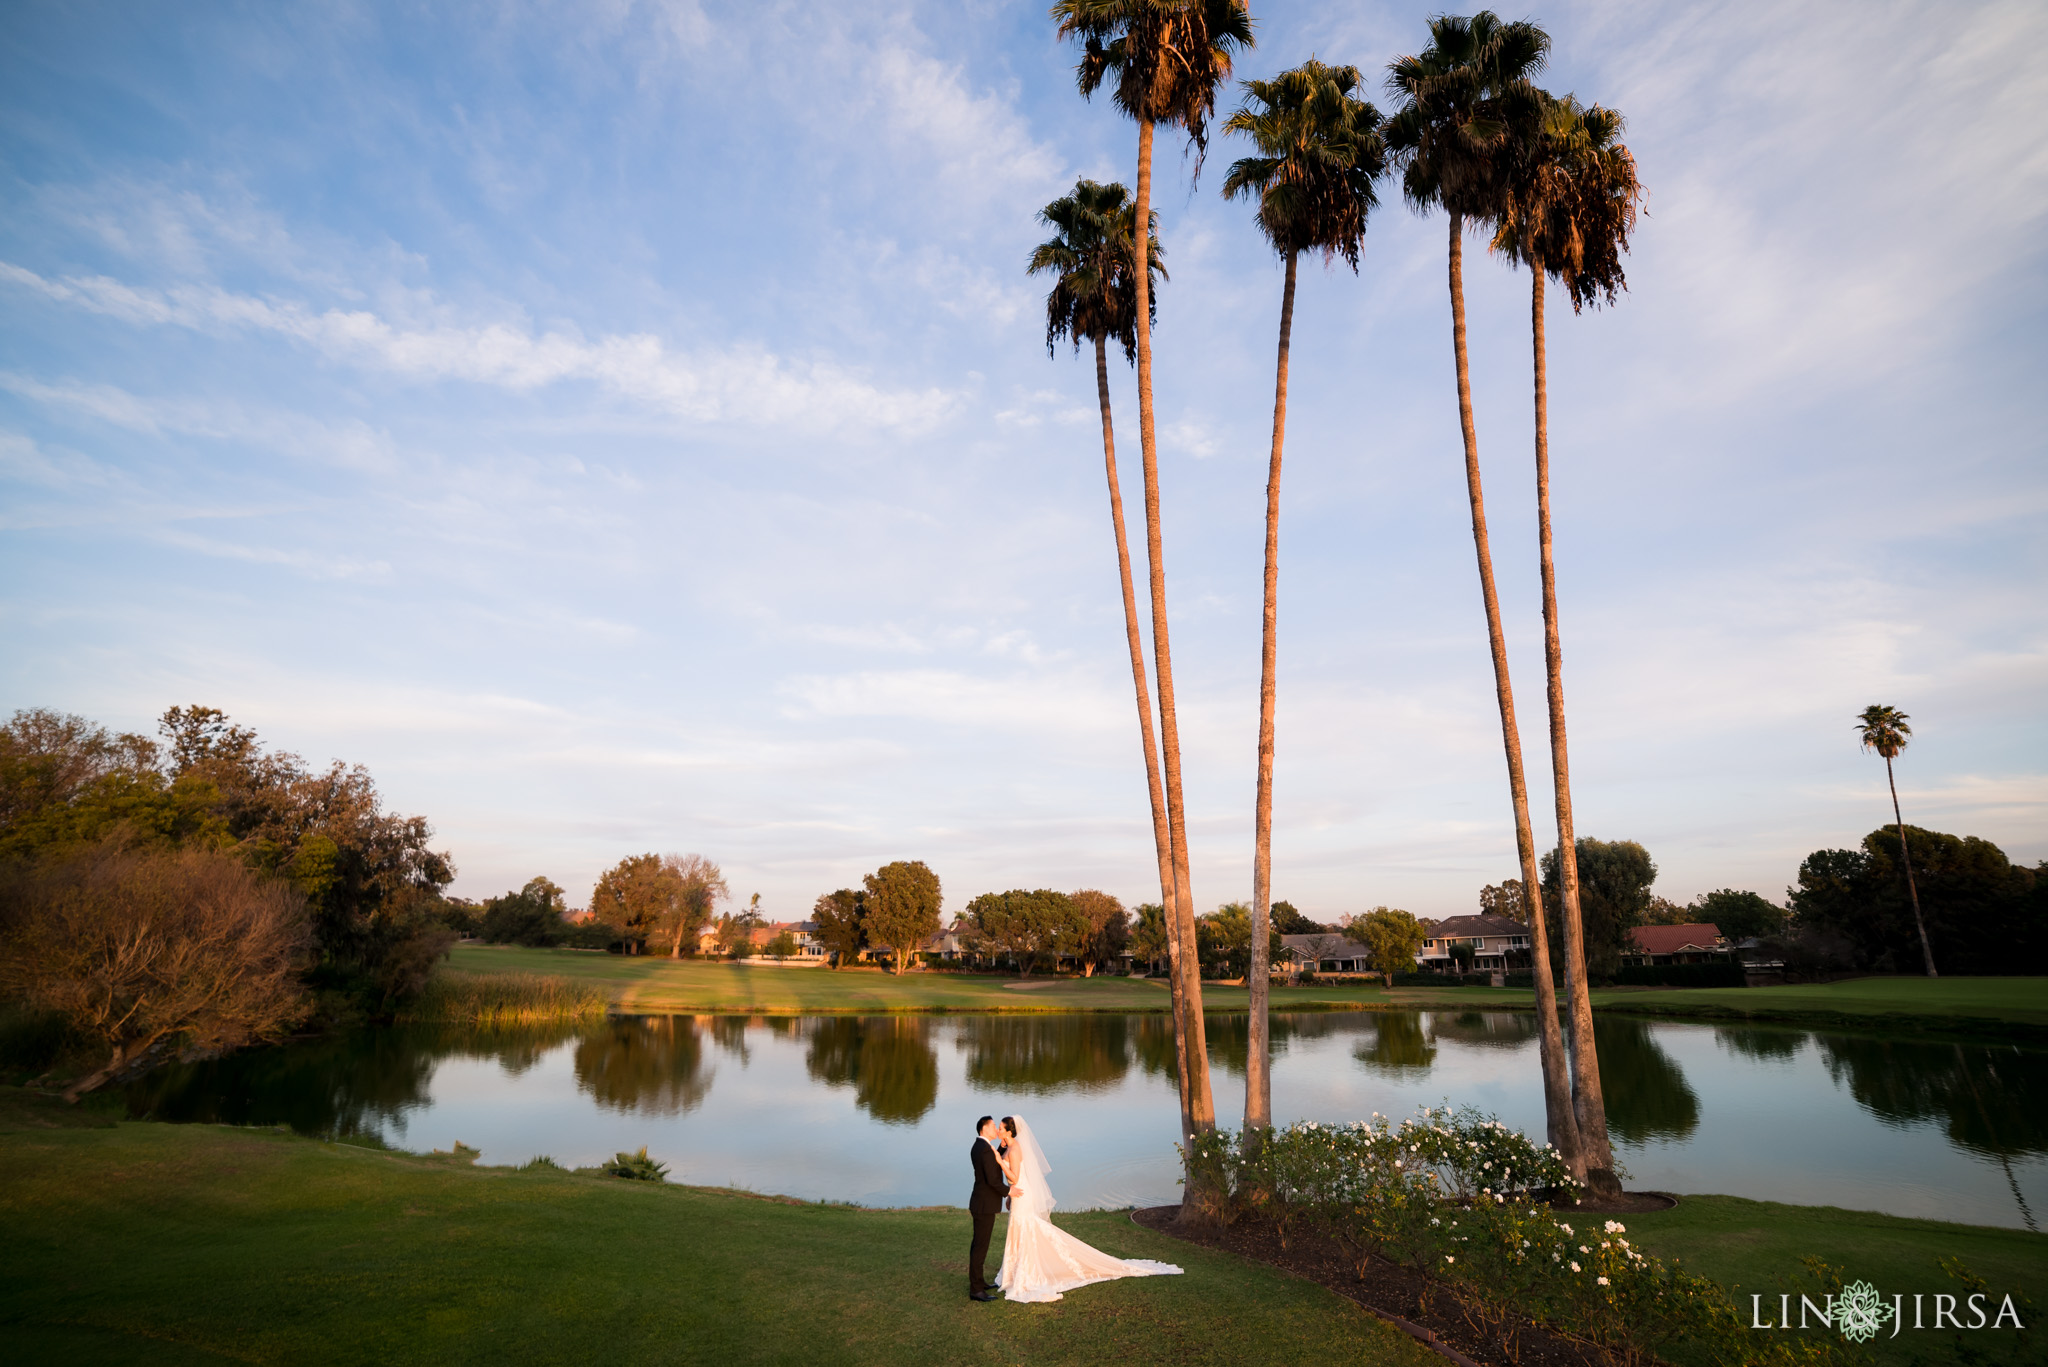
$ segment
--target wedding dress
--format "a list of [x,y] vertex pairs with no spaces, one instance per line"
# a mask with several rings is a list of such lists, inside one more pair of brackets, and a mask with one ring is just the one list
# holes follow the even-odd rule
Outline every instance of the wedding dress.
[[1157,1261],[1120,1259],[1100,1251],[1053,1225],[1048,1218],[1055,1202],[1046,1179],[1050,1168],[1027,1123],[1018,1118],[1015,1144],[1021,1150],[1016,1184],[1020,1192],[1010,1198],[1011,1210],[1002,1263],[994,1284],[1012,1301],[1044,1302],[1061,1300],[1063,1292],[1093,1283],[1126,1277],[1181,1274],[1181,1267]]

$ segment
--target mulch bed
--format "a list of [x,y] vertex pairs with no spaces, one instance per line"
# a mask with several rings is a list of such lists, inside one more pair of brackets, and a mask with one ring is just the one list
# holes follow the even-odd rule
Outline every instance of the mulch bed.
[[[1422,1272],[1368,1254],[1363,1278],[1352,1254],[1328,1236],[1301,1228],[1291,1233],[1284,1247],[1272,1225],[1243,1220],[1226,1227],[1189,1228],[1178,1225],[1178,1205],[1133,1210],[1133,1221],[1149,1229],[1207,1247],[1220,1249],[1317,1283],[1388,1320],[1452,1360],[1481,1367],[1504,1363],[1516,1367],[1608,1367],[1609,1359],[1598,1348],[1552,1332],[1520,1317],[1506,1317]],[[1636,1212],[1671,1208],[1676,1198],[1654,1193],[1631,1193],[1599,1203],[1583,1202],[1573,1209],[1579,1213]]]

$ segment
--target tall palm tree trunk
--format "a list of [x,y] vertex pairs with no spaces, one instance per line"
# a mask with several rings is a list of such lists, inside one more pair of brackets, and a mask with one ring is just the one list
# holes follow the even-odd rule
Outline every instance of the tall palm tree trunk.
[[[1172,969],[1181,989],[1175,1025],[1183,1092],[1184,1142],[1191,1145],[1196,1135],[1214,1130],[1215,1112],[1208,1067],[1191,885],[1166,604],[1152,380],[1148,255],[1148,239],[1154,126],[1150,120],[1139,122],[1139,159],[1134,208],[1134,243],[1138,393],[1155,666],[1160,709],[1160,744],[1173,870],[1173,884],[1163,906],[1170,928],[1169,953],[1178,958]],[[1201,1214],[1207,1197],[1192,1180],[1184,1189],[1183,1210]]]
[[1917,887],[1911,866],[1909,848],[1898,801],[1891,757],[1886,754],[1887,776],[1895,813],[1895,824],[1900,839],[1903,865],[1919,938],[1923,951],[1926,973],[1931,978],[1938,976],[1917,895]]
[[1275,395],[1267,490],[1262,655],[1256,785],[1254,879],[1249,974],[1250,1013],[1244,1125],[1247,1133],[1272,1125],[1269,1056],[1269,1018],[1272,785],[1276,685],[1278,532],[1292,317],[1297,283],[1298,252],[1287,253],[1276,365]]
[[1453,211],[1450,216],[1448,258],[1457,390],[1473,533],[1486,616],[1507,763],[1526,908],[1531,924],[1533,973],[1539,1017],[1539,1051],[1544,1088],[1548,1141],[1568,1160],[1575,1175],[1583,1175],[1585,1166],[1572,1106],[1571,1091],[1550,968],[1541,886],[1529,812],[1526,782],[1486,523],[1470,385],[1465,307],[1462,285],[1462,215]]
[[[1095,337],[1096,370],[1106,469],[1126,627],[1151,807],[1164,919],[1171,926],[1175,899],[1172,854],[1147,675],[1143,655],[1140,624],[1135,597],[1120,482],[1116,462],[1105,336]],[[1178,1027],[1181,986],[1177,978],[1169,977],[1170,997]],[[1179,1081],[1186,1130],[1186,1075],[1183,1067]]]
[[1545,272],[1540,254],[1531,259],[1535,453],[1550,742],[1557,826],[1561,917],[1565,940],[1573,1112],[1588,1183],[1596,1192],[1618,1193],[1604,1104],[1587,979],[1569,770],[1548,476]]

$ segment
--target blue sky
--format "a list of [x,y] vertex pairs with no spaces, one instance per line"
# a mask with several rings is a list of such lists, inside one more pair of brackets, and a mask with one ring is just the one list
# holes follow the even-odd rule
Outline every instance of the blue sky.
[[[1044,352],[1041,283],[1023,276],[1037,209],[1083,176],[1130,179],[1136,134],[1105,101],[1082,102],[1040,4],[575,5],[9,5],[0,40],[0,707],[53,706],[139,730],[170,703],[210,703],[305,756],[365,762],[396,809],[429,815],[473,896],[549,874],[581,901],[601,868],[642,849],[703,851],[780,916],[891,858],[925,858],[955,906],[989,888],[1104,886],[1132,902],[1157,896],[1088,362]],[[2048,859],[2048,631],[2042,522],[2048,507],[2048,149],[2048,13],[2035,3],[1561,3],[1534,12],[1556,40],[1549,87],[1620,107],[1651,198],[1617,308],[1550,317],[1554,489],[1579,831],[1646,843],[1674,900],[1725,885],[1780,895],[1807,851],[1854,841],[1888,817],[1881,762],[1857,751],[1849,721],[1870,701],[1904,707],[1918,730],[1899,772],[1908,819]],[[1441,218],[1418,218],[1389,193],[1357,275],[1305,266],[1297,312],[1284,503],[1274,891],[1319,917],[1390,903],[1430,916],[1474,911],[1478,887],[1514,873],[1512,834],[1457,445]],[[1281,274],[1244,208],[1216,195],[1234,146],[1219,138],[1200,184],[1163,140],[1157,200],[1172,281],[1161,295],[1157,371],[1168,559],[1199,903],[1249,895],[1265,453]],[[1478,426],[1533,790],[1546,788],[1531,451],[1526,282],[1470,243],[1466,257]],[[1315,55],[1372,72],[1421,45],[1425,6],[1260,4],[1252,77]],[[1114,380],[1128,498],[1137,500],[1134,383]]]

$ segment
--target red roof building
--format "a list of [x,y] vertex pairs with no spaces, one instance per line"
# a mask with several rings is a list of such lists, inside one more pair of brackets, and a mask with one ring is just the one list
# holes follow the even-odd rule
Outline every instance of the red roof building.
[[1634,927],[1630,933],[1635,953],[1629,957],[1639,962],[1652,964],[1712,962],[1724,959],[1729,953],[1728,943],[1713,923],[1691,923],[1678,925],[1653,925]]

